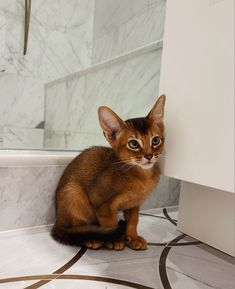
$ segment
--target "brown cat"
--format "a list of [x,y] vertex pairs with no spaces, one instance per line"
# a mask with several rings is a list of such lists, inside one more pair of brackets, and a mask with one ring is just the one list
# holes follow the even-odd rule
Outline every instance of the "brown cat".
[[[52,230],[52,236],[58,241],[65,244],[76,245],[83,244],[90,248],[95,249],[104,246],[110,249],[121,250],[125,247],[125,240],[130,248],[138,250],[147,249],[147,242],[137,234],[139,207],[154,188],[160,179],[160,171],[157,161],[163,150],[164,140],[164,125],[163,121],[164,113],[165,96],[161,95],[147,117],[130,119],[124,121],[115,114],[110,108],[103,106],[98,109],[99,120],[105,136],[111,147],[92,147],[85,150],[72,161],[65,170],[56,190],[56,222]],[[124,211],[125,224],[118,222],[117,212]]]

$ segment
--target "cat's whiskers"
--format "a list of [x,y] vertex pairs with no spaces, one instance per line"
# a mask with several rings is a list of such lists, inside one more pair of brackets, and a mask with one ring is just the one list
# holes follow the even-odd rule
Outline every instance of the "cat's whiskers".
[[129,163],[125,162],[121,163],[120,164],[119,162],[118,167],[124,167],[129,165]]
[[129,167],[125,169],[125,172],[136,166],[138,164],[132,164],[134,163],[130,164],[129,163]]
[[120,166],[116,169],[119,170],[121,170],[126,171],[134,167],[135,165],[136,167],[136,163],[135,160],[136,162],[135,158],[134,161],[132,157],[131,159],[127,159],[122,161],[115,162],[114,164],[116,164]]
[[116,165],[121,164],[127,164],[131,162],[133,160],[131,159],[124,159],[126,160],[122,160],[114,162],[113,164],[118,164]]
[[156,158],[161,159],[166,159],[166,155],[160,155]]

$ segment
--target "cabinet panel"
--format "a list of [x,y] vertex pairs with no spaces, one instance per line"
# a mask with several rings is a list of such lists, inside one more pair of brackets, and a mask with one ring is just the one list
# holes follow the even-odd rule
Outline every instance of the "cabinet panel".
[[164,41],[160,85],[160,93],[167,94],[166,113],[166,128],[167,132],[166,143],[166,158],[162,165],[163,174],[191,182],[227,191],[234,192],[234,0],[223,1],[203,0],[168,0],[167,3]]

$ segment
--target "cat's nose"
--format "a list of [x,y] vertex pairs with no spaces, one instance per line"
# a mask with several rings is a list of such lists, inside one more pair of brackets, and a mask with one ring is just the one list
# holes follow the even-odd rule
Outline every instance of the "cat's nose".
[[153,155],[154,154],[147,154],[143,156],[145,157],[145,158],[150,161],[152,159]]

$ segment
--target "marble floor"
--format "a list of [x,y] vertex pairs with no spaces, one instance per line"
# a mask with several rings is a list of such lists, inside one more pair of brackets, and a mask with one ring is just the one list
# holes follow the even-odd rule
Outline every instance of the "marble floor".
[[122,251],[110,251],[106,249],[101,249],[96,251],[60,245],[49,236],[50,226],[16,230],[0,233],[0,289],[27,288],[90,289],[122,289],[126,288],[149,289],[207,289],[211,288],[222,289],[235,289],[235,262],[233,258],[196,240],[182,234],[176,229],[177,217],[177,209],[172,207],[167,209],[157,209],[145,211],[140,215],[139,233],[147,239],[149,244],[148,249],[144,251],[134,251],[126,248]]

